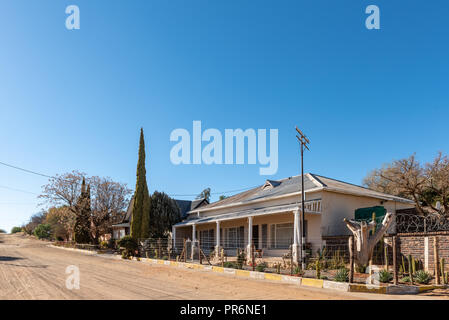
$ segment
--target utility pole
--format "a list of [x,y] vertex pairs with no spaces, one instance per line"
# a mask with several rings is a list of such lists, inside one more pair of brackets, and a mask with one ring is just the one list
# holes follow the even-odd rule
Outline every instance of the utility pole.
[[302,206],[300,220],[301,227],[300,244],[300,259],[302,266],[303,271],[306,267],[305,258],[305,247],[306,243],[305,234],[305,223],[304,225],[305,217],[305,201],[304,178],[304,161],[303,163],[304,155],[304,148],[310,151],[308,145],[310,142],[308,138],[304,135],[298,127],[296,127],[296,131],[300,136],[296,135],[297,140],[300,144],[301,164],[301,202]]

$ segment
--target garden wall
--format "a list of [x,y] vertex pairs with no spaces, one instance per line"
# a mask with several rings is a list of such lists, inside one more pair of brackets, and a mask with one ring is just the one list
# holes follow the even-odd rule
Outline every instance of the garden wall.
[[[435,268],[434,255],[434,237],[437,237],[437,250],[439,259],[445,258],[445,270],[449,272],[449,232],[443,230],[442,232],[422,233],[405,233],[396,235],[397,241],[397,258],[398,268],[402,263],[402,257],[407,265],[407,256],[412,255],[415,260],[419,261],[419,263],[424,269],[433,273]],[[392,235],[385,236],[385,244],[380,243],[375,247],[373,257],[373,263],[377,265],[385,265],[385,258],[384,247],[388,247],[388,262],[391,267],[393,262],[392,241]],[[349,257],[348,236],[342,236],[340,237],[327,237],[323,239],[328,247],[328,251],[339,250],[344,257]]]

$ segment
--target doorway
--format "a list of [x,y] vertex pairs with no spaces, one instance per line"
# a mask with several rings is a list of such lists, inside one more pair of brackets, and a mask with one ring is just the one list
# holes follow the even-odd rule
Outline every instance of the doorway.
[[259,225],[253,225],[252,230],[252,237],[255,248],[256,249],[260,249],[259,246]]

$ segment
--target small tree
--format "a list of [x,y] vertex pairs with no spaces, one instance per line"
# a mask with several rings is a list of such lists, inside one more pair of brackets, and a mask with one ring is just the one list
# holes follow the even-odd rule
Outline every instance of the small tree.
[[48,224],[41,224],[37,226],[34,231],[34,235],[39,239],[50,239],[51,235],[51,226]]
[[20,227],[13,227],[11,231],[11,234],[14,234],[22,231],[22,228]]
[[168,195],[162,192],[155,191],[151,198],[150,231],[151,237],[165,237],[171,230],[174,224],[181,221],[181,212],[175,200],[171,199]]
[[211,191],[210,187],[205,189],[195,198],[198,199],[207,199],[205,200],[210,201]]
[[90,223],[91,208],[90,205],[90,189],[89,185],[86,190],[85,178],[83,178],[80,197],[79,197],[77,206],[79,210],[76,215],[74,230],[74,239],[76,243],[83,243],[83,244],[91,242]]
[[130,236],[125,236],[118,241],[119,246],[123,249],[122,256],[122,258],[128,258],[134,255],[136,250],[138,249],[138,245],[136,239]]
[[145,146],[143,129],[141,129],[139,148],[139,155],[137,167],[136,180],[136,187],[134,195],[133,215],[131,221],[131,236],[136,240],[140,238],[148,238],[150,233],[150,197],[146,179],[145,156]]

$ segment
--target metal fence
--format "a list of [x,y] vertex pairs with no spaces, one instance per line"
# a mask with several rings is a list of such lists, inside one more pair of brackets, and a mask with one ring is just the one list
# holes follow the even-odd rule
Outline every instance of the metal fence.
[[434,214],[423,216],[411,214],[400,214],[402,213],[396,215],[396,233],[425,233],[430,232],[449,231],[449,218],[445,216],[442,216]]

